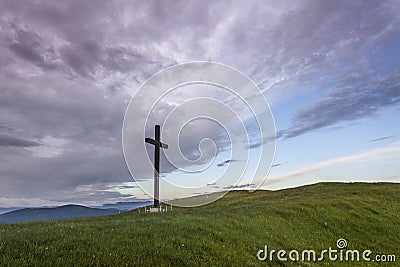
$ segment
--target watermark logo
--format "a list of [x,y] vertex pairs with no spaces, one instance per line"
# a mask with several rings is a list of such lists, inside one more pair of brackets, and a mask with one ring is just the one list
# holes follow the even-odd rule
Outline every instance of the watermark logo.
[[315,262],[324,261],[335,261],[358,262],[362,261],[369,262],[395,262],[397,257],[393,254],[389,254],[375,253],[368,249],[362,251],[355,249],[347,249],[348,245],[347,240],[343,238],[339,238],[336,243],[336,248],[328,247],[330,248],[319,251],[308,249],[300,251],[295,249],[289,251],[281,249],[277,250],[273,249],[269,250],[267,245],[262,249],[258,251],[257,256],[258,260],[263,261],[272,261],[276,260],[283,261],[291,261],[295,262],[300,261],[311,261]]
[[[161,139],[168,145],[168,149],[163,149],[161,155],[161,173],[159,183],[161,197],[181,199],[192,195],[190,202],[174,201],[175,206],[199,206],[213,202],[234,188],[256,190],[261,186],[268,175],[275,152],[275,126],[271,110],[263,93],[251,79],[235,68],[215,62],[190,62],[169,67],[153,75],[139,87],[128,105],[124,119],[122,134],[123,152],[128,169],[137,184],[146,195],[153,197],[153,169],[152,154],[146,148],[145,137],[153,136],[154,124],[161,125]],[[205,197],[200,196],[207,193]]]
[[340,238],[336,241],[338,242],[336,243],[338,248],[341,249],[343,249],[347,247],[347,243],[346,239],[342,238]]

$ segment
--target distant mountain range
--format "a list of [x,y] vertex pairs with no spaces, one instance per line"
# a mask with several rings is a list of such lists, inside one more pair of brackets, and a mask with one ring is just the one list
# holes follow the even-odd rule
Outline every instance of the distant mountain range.
[[77,205],[68,205],[57,207],[22,208],[0,208],[0,223],[13,223],[56,219],[69,218],[91,217],[112,215],[149,205],[153,202],[147,201],[145,202],[120,202],[113,204],[105,204],[101,206],[93,207],[88,207]]
[[0,223],[14,223],[32,221],[49,220],[65,218],[70,218],[91,217],[111,215],[120,213],[119,209],[100,209],[92,208],[76,205],[68,205],[52,208],[27,208],[13,211],[5,213],[0,216]]
[[21,209],[23,208],[1,208],[0,206],[0,215],[4,213],[5,213],[16,210]]

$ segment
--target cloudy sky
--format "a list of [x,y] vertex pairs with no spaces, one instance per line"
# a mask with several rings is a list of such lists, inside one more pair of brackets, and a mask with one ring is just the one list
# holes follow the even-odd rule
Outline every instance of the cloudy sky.
[[[38,1],[0,0],[0,207],[17,206],[55,205],[67,203],[93,204],[148,198],[135,183],[125,164],[121,138],[124,115],[130,101],[140,87],[151,75],[175,64],[193,61],[213,61],[229,65],[241,71],[257,84],[270,105],[276,128],[276,148],[271,170],[263,185],[267,189],[275,189],[322,181],[400,181],[400,105],[400,1],[394,1],[156,1],[116,1],[112,0],[84,1]],[[188,183],[209,183],[210,192],[221,189],[212,182],[212,175],[229,164],[238,164],[242,159],[229,158],[229,146],[220,127],[210,124],[203,128],[201,121],[188,126],[180,141],[184,156],[195,159],[199,155],[198,142],[205,137],[215,140],[217,157],[213,159],[205,157],[203,164],[209,162],[208,175],[187,177],[168,164],[162,165],[164,177],[180,177]],[[199,85],[183,89],[165,97],[150,116],[150,123],[161,123],[167,112],[187,98],[204,95],[229,104],[230,96],[222,90]],[[254,120],[244,118],[250,140],[246,151],[254,155],[264,143],[253,137]],[[138,171],[140,179],[151,181],[145,172]],[[245,187],[246,179],[232,187]],[[166,192],[161,190],[163,198],[174,198]],[[271,162],[260,162],[268,169]],[[152,134],[149,127],[145,132]],[[259,163],[251,161],[250,166]]]

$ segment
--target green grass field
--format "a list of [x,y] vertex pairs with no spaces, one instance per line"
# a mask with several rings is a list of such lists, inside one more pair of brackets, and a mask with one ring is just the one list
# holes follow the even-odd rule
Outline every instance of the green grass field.
[[[322,183],[313,185],[278,191],[257,191],[253,193],[242,191],[233,191],[220,200],[209,205],[196,208],[174,208],[172,212],[162,213],[139,213],[133,211],[115,216],[80,219],[59,220],[55,221],[0,225],[0,266],[7,266],[333,266],[400,266],[400,184],[381,183],[377,184],[354,183],[350,184],[334,183]],[[271,249],[297,250],[312,249],[319,252],[330,247],[336,249],[336,241],[340,238],[345,238],[348,243],[347,249],[370,250],[375,254],[395,254],[397,258],[395,263],[360,262],[331,262],[326,256],[324,261],[314,263],[309,261],[289,262],[278,261],[275,256],[273,261],[258,261],[256,253],[266,245]]]

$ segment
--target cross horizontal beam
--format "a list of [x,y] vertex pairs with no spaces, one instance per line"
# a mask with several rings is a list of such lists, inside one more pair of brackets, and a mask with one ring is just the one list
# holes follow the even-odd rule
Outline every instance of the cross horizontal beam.
[[168,145],[159,141],[155,140],[151,138],[145,138],[145,142],[165,149],[168,149]]

